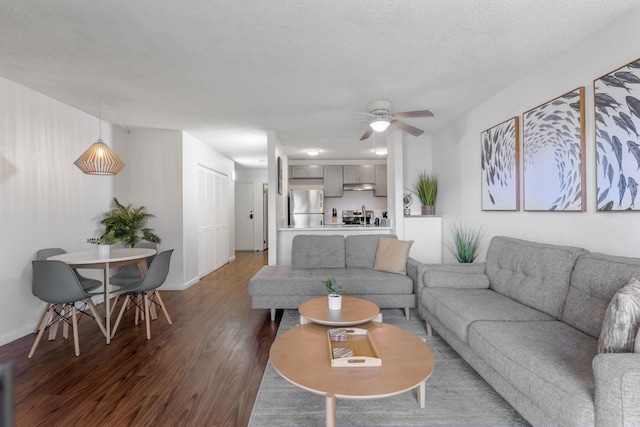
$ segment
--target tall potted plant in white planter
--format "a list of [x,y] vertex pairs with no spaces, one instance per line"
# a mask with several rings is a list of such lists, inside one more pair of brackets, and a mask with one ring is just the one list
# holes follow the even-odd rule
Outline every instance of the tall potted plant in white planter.
[[426,171],[421,171],[413,187],[412,192],[416,194],[422,203],[422,215],[435,215],[435,205],[438,187],[438,180],[436,176],[426,174]]
[[342,297],[339,292],[337,288],[337,283],[335,279],[332,275],[328,275],[326,279],[322,281],[325,287],[328,292],[328,308],[331,310],[340,310],[342,306]]

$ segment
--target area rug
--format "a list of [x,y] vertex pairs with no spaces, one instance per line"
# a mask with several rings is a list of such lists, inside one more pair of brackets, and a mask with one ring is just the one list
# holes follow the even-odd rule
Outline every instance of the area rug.
[[[527,422],[499,395],[439,336],[427,337],[423,323],[416,311],[412,310],[410,319],[406,319],[402,309],[382,309],[384,322],[404,329],[426,340],[433,352],[436,360],[434,371],[426,383],[426,406],[423,410],[418,406],[416,389],[388,398],[368,400],[337,399],[336,421],[339,426],[529,426]],[[249,427],[288,426],[325,426],[325,397],[296,387],[284,379],[276,372],[269,361],[264,375],[249,422]],[[278,334],[284,332],[299,322],[298,310],[285,310]]]

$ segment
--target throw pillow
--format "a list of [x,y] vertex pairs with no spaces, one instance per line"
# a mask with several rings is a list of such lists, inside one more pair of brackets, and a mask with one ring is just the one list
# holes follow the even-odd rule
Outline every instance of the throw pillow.
[[630,352],[634,352],[634,345],[640,324],[640,282],[633,277],[628,284],[617,291],[610,302],[606,311],[600,336],[598,342],[598,353],[609,353]]
[[374,264],[374,270],[386,271],[388,272],[406,275],[406,264],[410,249],[413,241],[404,241],[396,239],[380,237],[379,241]]

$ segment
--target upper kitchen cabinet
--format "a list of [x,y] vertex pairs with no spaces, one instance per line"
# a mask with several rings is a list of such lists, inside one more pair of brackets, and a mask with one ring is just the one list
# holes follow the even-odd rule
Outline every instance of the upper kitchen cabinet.
[[337,165],[324,165],[324,197],[343,197],[343,166]]
[[375,184],[374,197],[387,197],[387,164],[376,164],[374,170],[375,168]]
[[344,184],[374,183],[374,169],[373,165],[344,165],[343,168],[343,172]]
[[323,166],[319,165],[291,165],[289,178],[295,179],[314,178],[323,178]]

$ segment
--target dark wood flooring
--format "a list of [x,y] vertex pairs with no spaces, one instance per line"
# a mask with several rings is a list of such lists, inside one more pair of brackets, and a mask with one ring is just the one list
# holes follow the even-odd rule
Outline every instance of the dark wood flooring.
[[13,361],[16,426],[62,426],[81,425],[104,426],[246,426],[248,421],[268,358],[269,349],[275,337],[281,313],[275,323],[270,323],[268,310],[252,310],[247,288],[248,280],[267,260],[267,252],[238,252],[236,260],[202,279],[199,283],[184,291],[164,291],[162,296],[173,322],[170,326],[160,311],[151,325],[152,339],[146,340],[144,323],[134,326],[132,309],[128,312],[109,346],[92,319],[82,318],[79,329],[81,356],[74,357],[72,338],[63,341],[60,330],[56,341],[47,341],[44,336],[32,360],[26,358],[36,335],[24,337],[0,348],[0,362]]

